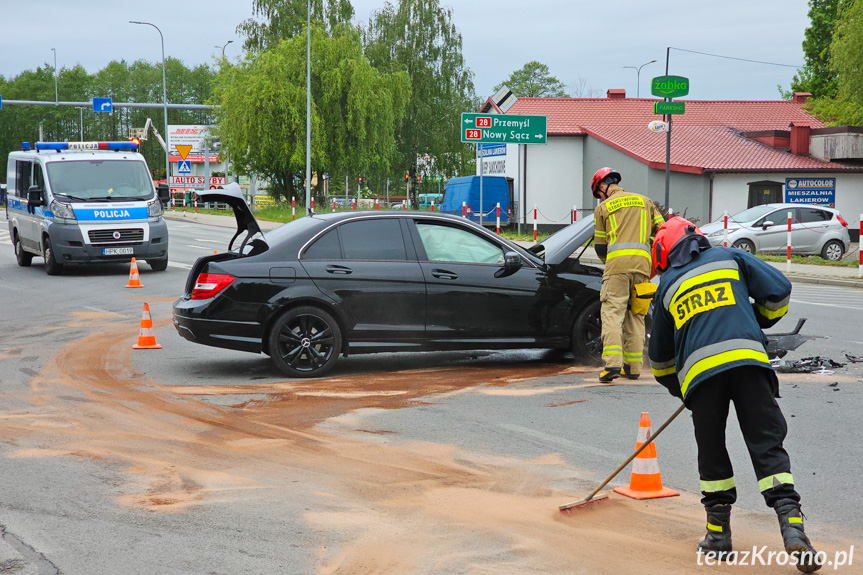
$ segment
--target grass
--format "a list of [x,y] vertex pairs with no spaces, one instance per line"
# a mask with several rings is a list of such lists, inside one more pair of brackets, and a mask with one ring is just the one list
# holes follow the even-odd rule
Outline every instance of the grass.
[[[858,267],[858,261],[836,261],[826,260],[816,256],[810,256],[792,255],[791,262],[794,263],[825,266],[842,267]],[[756,254],[759,259],[768,262],[786,262],[786,256]]]

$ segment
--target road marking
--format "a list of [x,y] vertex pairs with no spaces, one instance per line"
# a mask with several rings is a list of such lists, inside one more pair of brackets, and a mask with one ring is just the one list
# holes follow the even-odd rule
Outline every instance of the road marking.
[[195,241],[211,243],[214,243],[223,244],[224,242],[220,240],[214,240],[198,238],[195,238]]
[[838,308],[841,309],[848,310],[850,309],[863,311],[863,307],[851,306],[844,304],[834,304],[815,302],[809,302],[801,300],[791,299],[790,302],[806,305],[817,306]]
[[12,245],[11,239],[8,231],[0,231],[0,244],[3,244]]
[[212,248],[187,244],[185,244],[185,247],[202,250],[210,251]]
[[172,262],[169,261],[168,264],[169,267],[180,268],[180,269],[191,270],[193,265],[189,264],[184,264]]

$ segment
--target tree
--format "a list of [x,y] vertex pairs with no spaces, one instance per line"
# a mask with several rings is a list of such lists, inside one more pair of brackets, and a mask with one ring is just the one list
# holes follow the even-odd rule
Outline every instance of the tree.
[[371,16],[364,34],[365,52],[374,68],[386,72],[405,71],[410,79],[411,96],[404,118],[397,127],[395,138],[396,144],[392,162],[395,172],[391,174],[398,182],[408,173],[409,195],[413,206],[418,205],[416,183],[418,157],[432,155],[437,171],[447,175],[457,175],[473,169],[473,152],[471,147],[460,142],[460,113],[476,110],[480,104],[474,94],[473,74],[465,64],[462,53],[462,38],[452,22],[452,9],[439,6],[439,0],[399,0],[397,8],[388,2]]
[[826,122],[836,125],[863,125],[863,66],[860,55],[863,54],[863,0],[848,0],[840,9],[841,16],[837,24],[830,47],[830,58],[836,73],[836,97],[824,97],[816,99],[811,103],[811,110]]
[[[803,45],[806,66],[796,73],[791,83],[791,92],[811,92],[815,98],[830,97],[835,96],[837,87],[837,75],[831,63],[830,48],[837,22],[841,15],[841,6],[845,0],[809,0],[809,15],[811,26],[806,30]],[[782,93],[787,96],[791,94]]]
[[603,96],[602,91],[589,85],[587,79],[586,79],[578,75],[576,79],[567,87],[572,98],[595,98]]
[[[252,5],[253,14],[263,19],[262,23],[252,17],[239,24],[236,30],[238,34],[245,37],[244,48],[250,51],[259,52],[275,46],[279,40],[293,37],[303,32],[307,24],[307,0],[253,0]],[[339,24],[349,24],[354,14],[354,9],[349,0],[311,0],[311,21],[332,33]]]
[[569,97],[564,84],[555,77],[550,75],[548,66],[537,61],[529,61],[521,68],[511,73],[509,77],[502,83],[495,86],[494,91],[498,90],[505,85],[518,97]]
[[[387,170],[393,154],[395,127],[403,116],[410,92],[409,79],[404,72],[383,73],[373,68],[364,56],[358,29],[341,24],[330,37],[321,26],[312,25],[312,135],[312,171],[318,174],[329,173],[335,178],[345,174],[353,175]],[[260,175],[269,180],[271,193],[276,196],[292,197],[302,184],[305,168],[306,120],[306,36],[304,32],[257,54],[250,54],[239,66],[223,65],[216,79],[213,103],[221,105],[217,113],[222,147],[241,170]],[[323,178],[318,178],[318,190]]]

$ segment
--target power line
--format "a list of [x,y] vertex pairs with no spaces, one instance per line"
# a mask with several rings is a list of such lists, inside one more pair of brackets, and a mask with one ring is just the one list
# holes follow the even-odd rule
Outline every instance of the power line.
[[702,55],[714,57],[748,62],[755,63],[778,66],[794,68],[797,69],[805,67],[805,66],[792,65],[770,62],[749,59],[713,54],[690,50],[673,47],[669,47],[670,49]]

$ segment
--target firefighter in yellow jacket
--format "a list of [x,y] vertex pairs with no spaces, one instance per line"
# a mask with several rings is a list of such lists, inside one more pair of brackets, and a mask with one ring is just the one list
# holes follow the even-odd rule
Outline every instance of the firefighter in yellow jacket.
[[638,194],[627,192],[619,186],[621,175],[610,167],[604,167],[594,174],[591,184],[592,194],[602,202],[595,208],[595,249],[598,256],[605,264],[601,293],[602,355],[605,366],[598,379],[604,383],[611,382],[622,374],[629,379],[637,379],[641,373],[645,331],[645,315],[632,313],[629,303],[633,287],[649,280],[651,270],[651,238],[664,223],[664,219],[650,199]]

